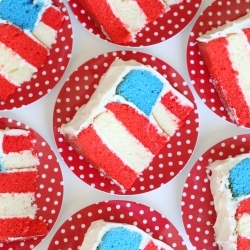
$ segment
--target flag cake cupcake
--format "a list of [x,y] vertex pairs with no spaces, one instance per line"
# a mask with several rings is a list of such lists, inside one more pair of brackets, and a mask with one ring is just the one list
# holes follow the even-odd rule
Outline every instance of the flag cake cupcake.
[[165,14],[169,10],[171,5],[180,3],[183,0],[150,0],[146,1],[140,0],[131,1],[111,0],[100,0],[96,1],[88,0],[78,0],[84,9],[94,22],[100,29],[108,39],[117,44],[126,44],[134,40],[139,31],[145,27],[148,23],[156,20],[160,15]]
[[88,102],[77,111],[72,120],[60,127],[59,131],[76,152],[83,156],[85,160],[120,187],[124,191],[130,189],[137,177],[149,166],[153,159],[165,145],[178,128],[182,125],[186,118],[193,109],[193,104],[185,97],[173,88],[163,76],[149,66],[146,66],[134,60],[124,61],[117,57],[103,76],[96,90]]
[[211,76],[215,88],[221,100],[233,122],[240,126],[244,126],[250,122],[250,96],[249,85],[250,79],[249,75],[250,69],[250,13],[236,20],[227,23],[206,33],[197,39],[201,56]]
[[48,232],[47,224],[43,221],[38,219],[36,214],[38,209],[37,205],[35,204],[36,182],[38,175],[37,167],[39,164],[39,160],[36,154],[35,147],[35,138],[32,132],[20,129],[12,129],[8,130],[0,130],[0,242],[4,242],[28,239],[34,237],[43,236],[47,234]]
[[43,0],[39,1],[25,0],[14,1],[8,0],[1,0],[0,3],[0,65],[0,101],[6,101],[9,96],[15,92],[17,88],[21,86],[25,82],[30,81],[34,73],[38,71],[39,68],[43,66],[47,59],[47,57],[52,46],[56,41],[57,33],[62,24],[64,15],[59,9],[52,5],[51,0]]
[[217,243],[220,249],[227,250],[235,249],[236,250],[243,250],[250,249],[250,175],[250,153],[246,153],[235,157],[224,160],[217,160],[209,165],[209,169],[211,170],[210,183],[211,190],[213,197],[215,210],[217,215],[214,227],[216,243]]
[[162,242],[151,237],[151,236],[135,226],[127,224],[110,222],[106,222],[102,220],[98,220],[93,222],[92,222],[86,233],[80,250],[108,250],[112,249],[135,250],[169,250],[174,249],[166,244]]

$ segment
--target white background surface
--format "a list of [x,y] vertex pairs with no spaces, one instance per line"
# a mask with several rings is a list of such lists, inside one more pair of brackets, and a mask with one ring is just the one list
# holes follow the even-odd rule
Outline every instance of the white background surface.
[[199,157],[208,149],[218,142],[234,135],[248,133],[249,129],[239,128],[221,119],[206,107],[199,98],[191,85],[186,66],[186,50],[188,38],[193,25],[200,14],[212,1],[210,0],[204,0],[193,20],[186,28],[174,37],[162,43],[148,47],[136,49],[132,49],[150,54],[163,60],[170,65],[180,73],[189,85],[196,99],[200,120],[198,141],[192,157],[182,172],[171,181],[165,185],[158,189],[145,194],[130,196],[116,196],[101,192],[90,187],[75,176],[68,168],[62,160],[57,150],[53,135],[52,124],[53,108],[58,94],[65,81],[71,74],[76,69],[83,63],[95,56],[107,52],[127,49],[103,41],[93,35],[83,28],[73,15],[66,1],[67,0],[63,0],[67,8],[71,18],[73,29],[74,40],[72,57],[69,65],[62,79],[52,91],[44,97],[31,105],[16,110],[0,112],[0,116],[11,118],[28,125],[41,135],[50,145],[58,158],[63,173],[65,186],[64,193],[64,200],[61,212],[56,224],[44,241],[34,249],[41,250],[47,249],[50,242],[53,236],[66,219],[79,210],[87,206],[101,201],[118,199],[135,201],[144,204],[153,208],[164,215],[178,230],[182,236],[189,250],[195,249],[189,241],[184,228],[181,215],[181,199],[183,186],[190,170]]

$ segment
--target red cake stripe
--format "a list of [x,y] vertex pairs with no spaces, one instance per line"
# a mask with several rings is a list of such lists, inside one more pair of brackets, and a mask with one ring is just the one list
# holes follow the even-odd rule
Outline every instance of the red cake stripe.
[[238,85],[237,72],[235,72],[233,68],[228,65],[232,65],[227,48],[228,42],[226,38],[219,38],[213,40],[208,43],[198,43],[199,48],[203,59],[211,75],[214,80],[214,84],[224,106],[227,107],[227,102],[229,107],[237,107],[233,110],[230,109],[231,112],[235,112],[236,116],[239,117],[238,125],[246,125],[246,123],[250,122],[250,110],[245,99],[240,87]]
[[245,213],[250,214],[250,198],[247,199],[243,200],[242,200],[239,204],[236,211],[236,218],[239,217]]
[[166,6],[161,2],[157,0],[156,1],[146,0],[137,0],[137,2],[140,7],[143,11],[147,17],[147,21],[154,21],[158,18],[160,14],[164,14],[166,11]]
[[57,31],[61,28],[63,20],[64,14],[59,10],[53,7],[50,7],[46,9],[42,16],[41,21],[53,29]]
[[111,9],[106,0],[99,0],[95,1],[91,0],[79,0],[83,7],[87,12],[88,13],[92,13],[91,18],[96,24],[101,23],[102,25],[101,29],[104,29],[107,34],[113,42],[118,43],[126,43],[130,42],[131,38],[131,36],[129,32],[119,18],[116,17],[113,13]]
[[25,150],[33,150],[34,146],[34,142],[35,138],[32,132],[30,131],[28,135],[29,136],[21,135],[14,136],[12,135],[7,135],[5,134],[3,138],[3,145],[2,143],[3,151],[6,155],[7,154],[11,152],[19,152]]
[[76,139],[71,136],[66,136],[65,138],[79,154],[83,155],[84,158],[92,165],[105,171],[107,177],[117,180],[126,190],[130,188],[136,179],[137,175],[130,167],[126,165],[103,143],[101,139],[97,134],[92,125],[89,126],[89,127],[80,132]]
[[178,97],[174,95],[171,91],[169,91],[162,97],[161,102],[166,108],[167,109],[178,118],[179,118],[181,126],[182,121],[187,117],[192,110],[193,108],[187,105],[185,106],[179,102],[178,101]]
[[[16,86],[7,80],[6,81],[5,77],[0,74],[0,100],[6,101],[9,95],[14,93],[16,90],[17,86]],[[0,26],[1,28],[1,24]],[[0,35],[1,37],[1,33]]]
[[250,250],[250,239],[249,239],[245,237],[238,236],[237,239],[237,250]]
[[6,45],[6,47],[10,48],[11,49],[19,55],[25,60],[32,65],[37,68],[41,67],[45,62],[47,58],[48,52],[48,50],[42,45],[34,40],[18,28],[10,24],[0,24],[0,42]]
[[[155,243],[151,240],[146,246],[143,250],[158,250],[158,247],[154,244]],[[165,250],[162,248],[160,248],[160,250]]]
[[144,147],[148,148],[150,152],[156,155],[164,146],[168,140],[166,136],[159,134],[155,126],[144,116],[138,113],[135,109],[128,105],[115,102],[111,102],[105,107],[115,115],[116,119],[120,121],[132,135],[142,143]]
[[18,193],[35,192],[36,188],[35,183],[38,176],[38,172],[36,171],[28,171],[22,172],[18,171],[20,172],[6,172],[0,173],[0,193],[12,193],[10,192]]
[[250,28],[246,28],[248,29],[243,29],[243,31],[247,37],[249,44],[250,42]]
[[2,242],[6,241],[10,238],[18,238],[22,237],[25,238],[29,238],[35,236],[42,236],[47,234],[48,230],[47,226],[45,222],[37,219],[31,219],[27,217],[23,218],[16,218],[0,219],[0,242]]

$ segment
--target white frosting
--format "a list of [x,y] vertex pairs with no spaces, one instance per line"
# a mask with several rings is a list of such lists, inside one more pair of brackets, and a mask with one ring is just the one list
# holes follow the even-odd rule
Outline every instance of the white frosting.
[[[152,75],[156,76],[160,80],[161,80],[164,86],[160,95],[159,98],[161,97],[162,93],[166,93],[166,89],[173,91],[175,95],[177,95],[181,102],[186,103],[192,106],[194,105],[171,86],[167,80],[160,74],[149,66],[146,66],[133,60],[126,61],[116,58],[106,73],[102,77],[97,89],[91,97],[87,104],[83,105],[77,112],[71,121],[67,124],[63,124],[59,130],[63,135],[67,134],[77,136],[83,129],[88,127],[88,125],[92,123],[94,118],[99,114],[105,111],[105,106],[114,99],[115,95],[116,89],[119,84],[128,73],[133,70],[144,70],[149,71]],[[154,119],[153,116],[149,116],[151,120]]]
[[229,158],[225,160],[218,160],[209,165],[209,169],[211,170],[212,174],[209,178],[211,191],[214,199],[214,205],[217,216],[214,228],[215,233],[216,241],[220,248],[224,250],[236,250],[237,248],[235,243],[237,239],[236,228],[236,223],[235,216],[237,205],[240,201],[250,197],[250,195],[238,198],[234,198],[229,187],[229,171],[237,164],[243,160],[250,157],[250,153],[239,155],[233,158]]
[[114,228],[123,227],[129,230],[140,233],[143,237],[139,249],[144,249],[145,247],[149,242],[151,239],[154,243],[154,244],[158,246],[158,250],[162,248],[165,250],[170,250],[174,248],[172,248],[166,244],[158,240],[152,238],[151,236],[135,226],[127,224],[116,223],[110,222],[106,222],[102,220],[98,220],[93,222],[92,223],[85,235],[84,240],[80,249],[81,250],[96,250],[99,245],[101,242],[103,237],[110,229]]
[[249,13],[242,17],[238,19],[227,23],[218,27],[207,32],[203,35],[201,37],[197,38],[197,41],[206,43],[214,39],[216,39],[222,37],[227,37],[227,35],[235,33],[242,34],[243,34],[242,29],[249,28],[250,26],[250,11]]

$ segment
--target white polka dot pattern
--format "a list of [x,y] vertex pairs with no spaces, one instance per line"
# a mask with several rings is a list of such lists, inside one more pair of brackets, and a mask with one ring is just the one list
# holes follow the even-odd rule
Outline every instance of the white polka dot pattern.
[[[54,109],[53,121],[54,135],[57,146],[62,157],[68,167],[83,181],[89,185],[97,189],[114,194],[123,194],[118,186],[106,178],[90,165],[69,146],[58,131],[58,129],[62,124],[70,121],[76,112],[83,104],[87,102],[95,90],[101,77],[107,70],[116,57],[126,60],[134,59],[141,63],[147,64],[153,67],[160,73],[167,78],[170,83],[180,92],[184,94],[195,105],[194,98],[187,84],[179,74],[170,66],[164,62],[150,55],[138,52],[126,51],[117,51],[108,53],[92,59],[79,67],[70,77],[61,90],[58,96]],[[144,193],[155,189],[166,183],[172,179],[184,168],[194,149],[198,134],[198,114],[195,106],[195,110],[188,117],[183,125],[167,144],[154,159],[149,168],[144,171],[140,178],[138,178],[130,190],[126,191],[126,195]]]
[[[172,5],[169,11],[163,15],[160,15],[156,21],[150,23],[143,29],[137,35],[135,40],[125,46],[134,47],[147,46],[152,45],[163,42],[179,33],[181,31],[189,24],[197,12],[201,4],[201,0],[183,0],[183,2],[177,5]],[[93,34],[102,39],[111,42],[106,37],[94,24],[80,4],[78,0],[68,0],[69,5],[74,14],[77,19],[82,25],[86,29]]]
[[[38,207],[37,215],[39,219],[43,219],[47,222],[49,231],[51,230],[55,223],[59,215],[62,204],[64,190],[63,187],[63,179],[61,171],[60,166],[54,153],[50,147],[44,139],[38,134],[33,130],[26,125],[14,120],[7,118],[0,117],[0,129],[11,128],[24,129],[33,131],[36,138],[36,144],[35,149],[37,152],[40,163],[38,167],[38,171],[39,175],[37,179],[36,186],[37,186],[36,199],[35,203]],[[30,240],[5,243],[0,243],[0,250],[8,250],[17,249],[22,250],[31,249],[38,245],[45,237],[38,237]]]
[[195,246],[197,250],[218,250],[217,244],[215,243],[213,226],[216,219],[216,213],[214,209],[213,200],[210,188],[210,183],[208,179],[208,175],[209,173],[207,169],[208,164],[216,160],[221,160],[241,154],[250,152],[250,135],[246,134],[231,137],[218,143],[206,151],[195,164],[189,174],[186,180],[183,191],[181,204],[182,208],[182,216],[185,228],[191,242]]
[[[209,108],[216,114],[220,117],[230,122],[232,122],[217,94],[211,80],[210,76],[206,67],[200,55],[196,40],[199,36],[205,33],[213,28],[217,27],[225,23],[229,20],[231,21],[236,19],[246,14],[250,9],[250,0],[226,1],[220,1],[216,0],[207,8],[204,11],[197,20],[192,29],[191,34],[188,41],[187,50],[187,63],[189,75],[193,85],[197,93],[201,99],[205,104]],[[247,127],[250,127],[248,124]]]
[[186,250],[187,248],[182,238],[174,226],[162,215],[153,209],[141,204],[130,201],[112,200],[113,201],[102,202],[88,206],[79,211],[63,223],[54,236],[49,246],[49,250],[74,250],[79,249],[83,241],[86,232],[92,222],[101,219],[112,222],[123,223],[134,225],[146,232],[153,235],[150,236],[166,243],[175,249],[182,250]]
[[56,85],[60,80],[67,68],[71,56],[73,39],[71,22],[66,8],[62,0],[54,0],[53,3],[55,6],[59,7],[65,16],[62,27],[58,32],[57,38],[57,42],[53,45],[46,62],[41,68],[39,68],[37,73],[33,75],[31,81],[25,83],[20,86],[14,94],[10,95],[6,102],[0,102],[0,110],[11,110],[16,108],[20,108],[28,105],[36,101],[50,92]]

